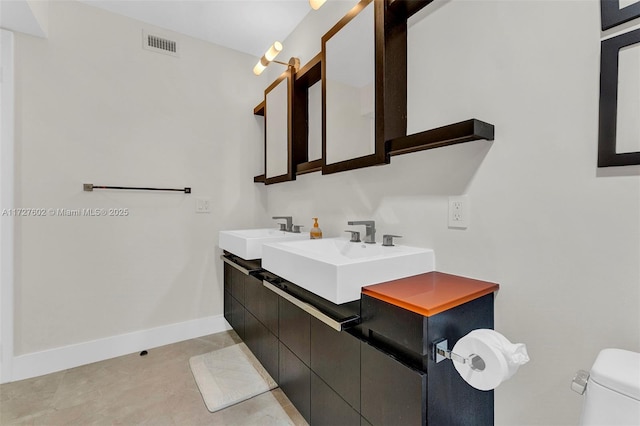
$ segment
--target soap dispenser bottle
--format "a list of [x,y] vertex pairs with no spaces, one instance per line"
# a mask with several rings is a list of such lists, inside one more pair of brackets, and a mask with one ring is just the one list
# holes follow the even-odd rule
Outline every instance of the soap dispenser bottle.
[[318,225],[318,218],[312,218],[314,221],[313,227],[310,231],[310,239],[321,239],[322,237],[322,232]]

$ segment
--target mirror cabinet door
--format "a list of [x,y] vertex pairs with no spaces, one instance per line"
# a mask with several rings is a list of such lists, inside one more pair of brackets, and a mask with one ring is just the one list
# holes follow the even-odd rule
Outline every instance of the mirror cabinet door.
[[378,1],[362,0],[322,38],[323,59],[322,64],[323,120],[323,174],[380,164],[385,162],[384,140],[379,141],[376,137],[376,113],[375,102],[376,98],[375,27],[375,11]]
[[322,167],[322,118],[321,61],[322,55],[319,53],[295,73],[293,112],[294,121],[293,128],[293,140],[294,162],[296,169],[296,175],[298,175],[320,171]]
[[292,134],[291,130],[292,110],[290,101],[292,93],[292,77],[290,71],[286,71],[273,83],[265,91],[265,184],[277,183],[294,179],[292,163]]
[[308,88],[308,136],[307,140],[308,144],[308,161],[314,161],[322,159],[322,83],[319,81]]

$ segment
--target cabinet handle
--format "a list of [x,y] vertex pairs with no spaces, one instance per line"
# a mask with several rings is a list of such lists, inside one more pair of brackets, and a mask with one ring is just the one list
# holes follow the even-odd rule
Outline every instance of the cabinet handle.
[[250,275],[253,272],[258,272],[259,270],[260,269],[250,270],[249,270],[245,268],[234,262],[234,261],[223,255],[220,256],[224,263],[226,263],[246,275]]
[[277,287],[265,280],[263,284],[265,287],[293,304],[332,328],[338,331],[342,331],[346,326],[355,323],[359,320],[359,316],[352,316],[343,321],[338,321],[323,313],[310,304],[297,298],[294,296]]

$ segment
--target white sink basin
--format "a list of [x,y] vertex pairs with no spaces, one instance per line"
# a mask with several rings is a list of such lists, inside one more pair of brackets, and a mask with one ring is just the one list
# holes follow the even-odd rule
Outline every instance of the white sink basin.
[[269,228],[270,229],[255,229],[237,230],[219,231],[219,245],[222,249],[230,252],[246,260],[260,259],[262,256],[262,245],[266,243],[305,239],[309,238],[308,233],[291,233]]
[[433,250],[399,245],[388,247],[377,244],[351,243],[348,239],[336,238],[283,242],[265,244],[262,249],[262,267],[271,272],[336,304],[340,304],[360,299],[361,287],[433,271],[435,267],[435,256]]

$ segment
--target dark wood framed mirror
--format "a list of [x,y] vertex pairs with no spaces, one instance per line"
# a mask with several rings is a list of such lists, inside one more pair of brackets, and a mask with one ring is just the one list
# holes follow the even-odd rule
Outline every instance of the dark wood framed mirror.
[[387,163],[383,125],[384,107],[378,102],[382,71],[382,65],[376,57],[384,38],[382,21],[384,13],[384,1],[362,0],[322,37],[322,161],[322,173],[326,174]]
[[[275,183],[295,179],[295,176],[320,170],[325,174],[390,163],[392,156],[399,155],[466,142],[494,139],[494,126],[475,118],[407,135],[407,42],[408,20],[433,0],[361,0],[321,38],[322,51],[300,70],[289,75],[290,99],[289,103],[288,162],[289,167],[284,175],[284,167],[254,178],[255,182]],[[311,148],[318,131],[313,130],[317,115],[313,98],[318,89],[321,84],[321,159]],[[266,100],[254,110],[254,114],[265,115],[265,127],[269,128],[268,107]],[[265,141],[265,157],[268,157],[269,144]],[[273,164],[283,157],[274,155]],[[265,160],[265,171],[271,161]],[[276,81],[265,93],[276,86]],[[363,134],[369,135],[360,139]]]
[[293,114],[294,120],[293,128],[294,160],[297,175],[320,171],[322,167],[322,113],[321,70],[322,54],[319,53],[300,69],[295,75],[293,104],[294,108]]
[[292,68],[290,67],[265,90],[264,112],[265,122],[265,173],[264,184],[270,184],[294,180],[295,176],[293,149],[293,85],[294,79]]
[[[264,134],[264,117],[265,103],[264,98],[261,103],[256,106],[253,111],[254,115],[259,116],[261,116],[263,121],[262,124],[263,132]],[[262,174],[260,175],[254,176],[254,183],[264,183],[265,181],[265,176],[266,175]],[[264,147],[264,141],[263,143],[263,149]],[[264,162],[263,165],[264,167]]]

